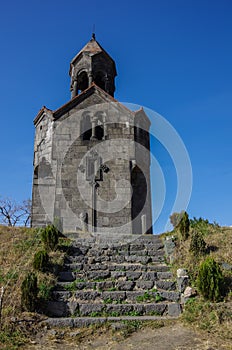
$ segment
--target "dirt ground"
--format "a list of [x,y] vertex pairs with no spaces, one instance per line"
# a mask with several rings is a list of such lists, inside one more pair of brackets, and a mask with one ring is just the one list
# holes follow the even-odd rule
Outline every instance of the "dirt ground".
[[83,336],[82,331],[72,329],[64,331],[49,330],[44,334],[38,334],[34,341],[22,348],[26,350],[73,350],[77,349],[84,350],[131,350],[143,350],[141,349],[151,350],[155,349],[160,350],[232,350],[232,344],[222,339],[217,339],[211,334],[193,331],[179,322],[178,323],[168,324],[158,328],[150,328],[149,326],[138,330],[130,335],[124,333],[123,329],[121,330],[97,330]]

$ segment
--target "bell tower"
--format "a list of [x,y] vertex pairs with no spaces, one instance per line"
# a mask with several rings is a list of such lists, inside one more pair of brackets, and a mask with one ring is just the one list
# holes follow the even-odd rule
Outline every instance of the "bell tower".
[[110,235],[152,233],[151,197],[150,184],[150,120],[142,108],[137,111],[130,110],[114,98],[116,70],[115,62],[96,40],[94,33],[91,39],[73,59],[70,64],[71,92],[71,99],[59,108],[53,111],[45,107],[40,110],[34,121],[35,129],[33,194],[32,203],[32,227],[40,227],[58,220],[60,229],[64,233],[71,233],[86,232]]
[[69,74],[71,78],[71,98],[73,98],[91,86],[92,83],[94,83],[114,98],[115,84],[114,80],[117,74],[114,60],[107,53],[96,40],[94,32],[91,39],[77,55],[73,59],[70,64]]

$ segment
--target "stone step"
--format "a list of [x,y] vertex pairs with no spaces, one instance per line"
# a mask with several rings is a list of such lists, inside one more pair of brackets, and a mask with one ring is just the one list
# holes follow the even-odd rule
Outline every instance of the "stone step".
[[86,241],[84,242],[101,243],[112,243],[117,245],[121,244],[137,242],[151,242],[160,241],[161,239],[160,235],[147,234],[147,235],[124,234],[120,233],[119,234],[115,233],[96,233],[98,232],[92,233],[87,233],[81,232],[77,233],[73,233],[69,232],[71,233],[65,233],[65,236],[69,238],[75,242],[81,242]]
[[93,324],[103,324],[107,322],[114,323],[114,322],[137,321],[141,322],[152,321],[161,321],[172,320],[178,318],[179,314],[178,312],[176,315],[170,316],[130,316],[108,317],[68,317],[60,317],[48,318],[44,320],[41,322],[42,326],[43,326],[63,328],[69,327],[67,328],[78,328],[87,327]]
[[64,268],[64,271],[79,272],[81,272],[93,270],[100,270],[119,271],[148,271],[146,272],[154,271],[159,273],[160,272],[169,272],[170,270],[168,266],[163,264],[152,264],[146,265],[130,263],[124,264],[119,264],[111,263],[105,264],[95,263],[91,264],[73,263],[66,263],[63,268]]
[[144,280],[142,279],[134,281],[120,279],[116,281],[108,280],[97,281],[97,279],[92,281],[87,280],[75,280],[72,282],[58,282],[56,288],[60,290],[67,290],[72,291],[85,289],[102,290],[109,290],[111,289],[124,291],[141,290],[149,290],[153,288],[155,289],[162,290],[176,291],[176,282],[171,280],[172,281],[166,280]]
[[78,304],[78,310],[75,310],[75,313],[77,313],[81,316],[94,316],[92,317],[101,316],[118,316],[123,315],[134,316],[138,316],[146,314],[147,315],[163,315],[167,314],[168,310],[167,311],[168,305],[164,303],[162,304],[151,304],[153,303],[147,304],[92,304],[87,303],[83,304]]
[[108,301],[117,302],[135,302],[139,303],[145,301],[150,301],[154,300],[157,302],[165,300],[166,301],[176,302],[180,300],[180,293],[173,291],[114,291],[104,291],[100,292],[96,291],[85,291],[85,293],[81,293],[81,290],[77,295],[76,292],[66,291],[61,291],[57,290],[53,292],[53,297],[55,301],[67,301],[73,298],[77,298],[83,302],[83,300],[89,301],[90,299],[93,303],[93,296],[97,300],[101,300],[103,303]]
[[102,255],[108,253],[110,254],[108,255],[117,254],[122,255],[126,253],[129,255],[151,255],[149,256],[159,253],[164,252],[164,247],[162,243],[153,245],[149,246],[145,245],[147,244],[136,245],[132,246],[132,245],[123,246],[114,248],[106,246],[100,246],[98,245],[96,250],[96,247],[88,247],[80,245],[74,246],[72,246],[69,250],[69,255],[77,256],[78,255],[84,255],[88,254],[89,256]]
[[130,255],[126,254],[118,255],[71,255],[65,258],[65,263],[81,263],[85,264],[92,263],[90,264],[97,263],[106,263],[106,262],[110,263],[110,262],[122,264],[125,263],[140,263],[146,265],[144,264],[156,263],[165,262],[165,257],[164,252],[160,252],[159,254],[155,254],[151,256],[145,255]]
[[46,303],[46,315],[50,317],[64,317],[77,316],[82,317],[84,316],[97,317],[101,316],[106,317],[133,316],[143,316],[147,315],[166,316],[178,316],[181,311],[179,303],[158,303],[124,304],[114,304],[92,303],[79,303],[75,301],[71,301],[66,303],[64,302],[51,301]]
[[123,271],[116,270],[118,271],[111,271],[106,269],[92,270],[91,269],[88,271],[79,271],[75,272],[69,271],[63,271],[59,272],[58,277],[58,281],[63,282],[72,282],[76,280],[81,280],[82,283],[88,280],[92,281],[100,279],[104,279],[105,280],[109,279],[113,280],[123,278],[124,280],[131,281],[141,280],[150,281],[165,280],[169,280],[173,278],[172,272],[166,272],[144,271]]
[[129,250],[135,250],[139,251],[143,249],[147,249],[156,250],[160,249],[164,247],[163,241],[160,239],[145,240],[143,239],[120,243],[116,238],[116,245],[114,242],[113,244],[111,240],[96,241],[95,239],[81,239],[77,240],[72,240],[72,244],[71,247],[75,252],[75,249],[81,249],[94,250],[97,246],[99,250],[104,250],[111,249],[112,251]]
[[[145,317],[156,317],[160,318],[165,317],[178,317],[181,311],[180,302],[180,294],[177,290],[176,281],[173,280],[173,276],[165,262],[165,255],[163,243],[159,236],[147,235],[139,235],[135,238],[130,235],[112,236],[96,234],[81,234],[72,241],[72,246],[68,249],[63,268],[58,275],[58,282],[53,292],[53,300],[44,305],[44,312],[49,316],[62,318],[60,322],[69,323],[73,326],[80,324],[95,323],[97,319],[101,322],[108,320],[134,317],[139,320]],[[67,316],[71,317],[69,319],[63,318]]]

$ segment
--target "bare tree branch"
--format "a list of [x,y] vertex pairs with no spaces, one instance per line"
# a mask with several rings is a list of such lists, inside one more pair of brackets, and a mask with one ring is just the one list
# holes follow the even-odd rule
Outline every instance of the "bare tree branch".
[[31,211],[32,203],[31,199],[28,199],[23,201],[21,206],[21,210],[23,214],[23,222],[25,227],[29,226],[31,221]]
[[7,198],[0,198],[0,223],[10,226],[14,226],[22,224],[27,227],[30,223],[31,213],[31,200],[29,199],[23,201],[22,204],[17,204],[14,200]]

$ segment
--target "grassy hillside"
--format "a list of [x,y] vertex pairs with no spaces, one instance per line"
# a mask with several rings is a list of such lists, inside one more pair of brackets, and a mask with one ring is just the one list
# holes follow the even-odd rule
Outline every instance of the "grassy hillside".
[[[178,268],[186,268],[190,276],[192,286],[196,288],[196,280],[200,263],[208,256],[212,256],[221,266],[225,280],[223,295],[220,301],[216,303],[204,300],[199,293],[185,305],[184,312],[179,322],[189,326],[205,334],[212,334],[213,337],[217,337],[228,343],[232,342],[232,271],[230,268],[232,264],[232,228],[223,228],[205,221],[196,221],[191,224],[189,239],[182,241],[177,230],[175,230],[171,233],[176,239],[175,262],[170,266],[175,274]],[[24,228],[9,228],[4,226],[0,226],[0,288],[4,286],[4,294],[2,306],[2,311],[0,337],[0,349],[17,349],[22,344],[33,338],[38,331],[37,321],[41,316],[32,313],[22,312],[21,307],[21,285],[26,275],[29,271],[33,271],[33,262],[34,254],[42,249],[42,244],[39,230]],[[48,297],[52,287],[56,283],[55,269],[62,264],[64,256],[65,249],[59,249],[49,253],[50,257],[50,265],[55,270],[46,273],[37,272],[38,280],[39,296],[43,301]],[[190,252],[191,234],[195,229],[201,232],[207,245],[205,254],[197,256]],[[60,241],[60,248],[69,245],[69,241],[63,238]],[[128,325],[128,329],[134,331],[142,326],[140,323],[132,326]],[[86,332],[87,336],[91,330],[87,330]],[[104,326],[102,332],[108,327]],[[84,333],[80,336],[84,338]],[[128,334],[132,333],[128,330]]]
[[[35,229],[14,227],[11,228],[0,225],[0,288],[4,287],[4,294],[2,300],[0,341],[0,349],[11,349],[15,348],[26,340],[35,326],[37,321],[40,317],[39,315],[22,312],[21,307],[21,285],[27,274],[33,270],[33,261],[35,253],[44,248],[41,239],[40,231]],[[49,263],[51,268],[49,272],[43,273],[37,271],[39,296],[40,300],[46,300],[49,296],[50,291],[56,282],[56,278],[52,270],[54,267],[54,273],[58,265],[59,267],[63,262],[64,253],[59,249],[49,253],[50,259]],[[62,239],[60,243],[66,245],[65,239]]]
[[[232,228],[228,227],[220,227],[216,224],[211,224],[204,220],[191,220],[189,237],[186,241],[181,240],[178,228],[171,233],[176,239],[175,260],[171,268],[175,274],[178,268],[185,268],[188,272],[190,279],[191,286],[197,290],[197,297],[192,298],[186,303],[182,317],[183,322],[198,330],[204,331],[222,339],[232,343],[232,256]],[[219,265],[223,275],[224,281],[221,285],[222,295],[218,302],[212,302],[203,298],[197,287],[197,280],[200,264],[208,257],[212,257]],[[191,251],[190,247],[193,233],[197,231],[200,233],[206,244],[205,252],[199,255]]]

